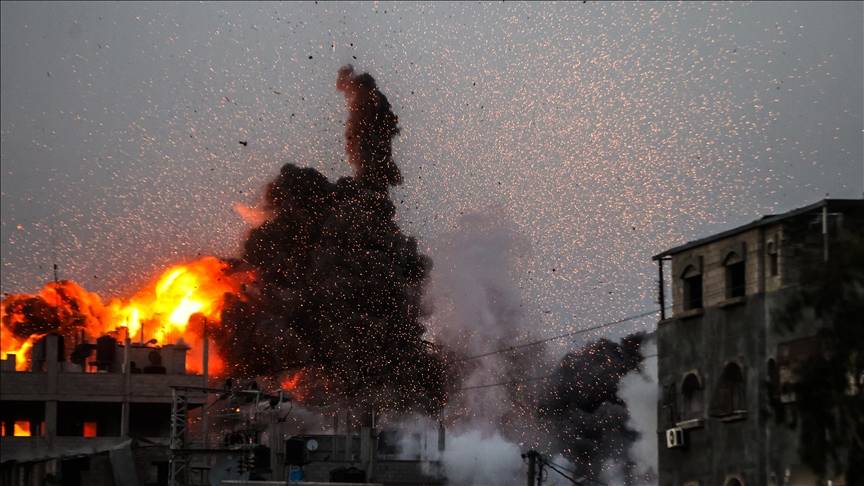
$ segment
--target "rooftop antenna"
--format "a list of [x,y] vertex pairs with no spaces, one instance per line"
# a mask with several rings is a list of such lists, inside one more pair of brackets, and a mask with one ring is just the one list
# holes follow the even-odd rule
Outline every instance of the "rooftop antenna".
[[56,251],[56,241],[54,233],[54,226],[53,221],[50,230],[49,228],[49,232],[51,243],[51,247],[53,267],[53,279],[54,283],[59,283],[59,277],[58,273],[59,269],[57,262]]

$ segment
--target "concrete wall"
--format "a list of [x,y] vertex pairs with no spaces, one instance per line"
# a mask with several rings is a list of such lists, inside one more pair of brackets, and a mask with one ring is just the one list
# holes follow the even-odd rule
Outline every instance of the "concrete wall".
[[[53,376],[49,373],[23,372],[5,372],[0,375],[0,392],[4,400],[52,400],[75,401],[123,401],[125,375],[117,373],[76,373],[60,372]],[[171,402],[171,386],[203,386],[203,378],[199,375],[165,375],[135,374],[130,376],[129,396],[136,402]]]
[[[762,296],[753,296],[745,302],[730,306],[705,309],[704,314],[684,319],[671,319],[660,324],[657,331],[658,353],[661,386],[675,385],[677,411],[682,409],[681,384],[687,372],[695,372],[702,378],[704,407],[700,422],[692,422],[685,432],[686,447],[678,449],[666,448],[664,430],[679,425],[680,417],[670,420],[665,409],[658,408],[658,427],[661,433],[659,448],[659,473],[661,486],[679,486],[689,481],[700,481],[702,485],[722,485],[729,474],[738,474],[748,485],[758,484],[761,458],[760,387],[762,372],[761,350],[763,345],[761,329],[762,315]],[[711,417],[712,404],[715,400],[720,375],[728,362],[736,362],[741,368],[745,378],[745,393],[746,413],[724,417]]]

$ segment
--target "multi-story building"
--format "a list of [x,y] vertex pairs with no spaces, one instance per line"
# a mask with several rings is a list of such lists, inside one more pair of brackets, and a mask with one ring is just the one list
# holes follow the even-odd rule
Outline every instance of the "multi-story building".
[[[671,287],[671,315],[664,312],[657,330],[659,379],[662,391],[658,408],[659,486],[720,486],[844,484],[842,474],[830,470],[819,477],[800,458],[802,416],[793,391],[800,364],[815,353],[826,351],[818,336],[821,330],[835,323],[806,317],[806,312],[792,318],[796,324],[790,327],[785,307],[806,288],[824,284],[810,279],[804,268],[829,264],[843,243],[864,236],[864,200],[824,200],[812,205],[777,215],[767,216],[745,225],[664,251],[652,258],[660,264],[660,304],[666,307],[665,289]],[[860,393],[860,386],[850,392]]]
[[[34,345],[28,370],[16,371],[16,356],[11,354],[0,363],[0,475],[0,485],[20,486],[61,484],[68,485],[166,485],[169,467],[169,437],[174,387],[200,387],[204,385],[204,376],[186,373],[187,347],[181,344],[155,347],[144,344],[122,343],[107,337],[100,338],[95,345],[78,346],[75,351],[64,350],[63,336],[49,334]],[[190,395],[187,405],[191,409],[204,403],[204,394]],[[77,352],[77,358],[69,358]]]

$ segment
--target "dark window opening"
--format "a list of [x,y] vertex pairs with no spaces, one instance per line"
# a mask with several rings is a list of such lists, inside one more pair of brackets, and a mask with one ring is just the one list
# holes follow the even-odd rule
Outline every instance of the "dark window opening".
[[726,298],[742,297],[746,294],[746,271],[745,262],[742,260],[732,263],[728,263],[725,265],[726,271]]
[[698,309],[703,307],[703,291],[702,278],[701,274],[683,278],[684,296],[684,310]]
[[130,409],[129,432],[134,437],[168,437],[170,434],[170,424],[171,404],[147,403],[130,403]]
[[120,435],[120,428],[122,404],[118,403],[90,402],[58,402],[57,411],[57,436],[95,437],[116,437]]
[[773,277],[778,276],[779,272],[779,257],[775,243],[772,241],[767,244],[769,275]]
[[745,385],[744,376],[740,366],[734,363],[729,363],[725,367],[721,376],[714,402],[714,414],[719,416],[730,415],[736,413],[746,411],[745,400]]
[[28,401],[4,400],[0,406],[0,435],[7,437],[24,437],[39,436],[44,432],[45,410],[45,402],[33,401]]
[[66,459],[61,461],[60,474],[63,486],[80,486],[85,484],[82,477],[90,470],[90,457],[82,457],[80,458]]
[[685,378],[681,386],[683,402],[682,418],[685,420],[701,418],[703,411],[703,395],[702,386],[698,377],[693,373],[689,373]]

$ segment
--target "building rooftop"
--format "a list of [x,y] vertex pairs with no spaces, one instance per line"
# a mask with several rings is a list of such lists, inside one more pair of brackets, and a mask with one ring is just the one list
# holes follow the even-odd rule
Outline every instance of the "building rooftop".
[[680,245],[653,256],[652,260],[659,260],[668,256],[672,256],[681,252],[732,236],[756,228],[777,223],[781,221],[827,207],[829,211],[853,209],[864,209],[864,199],[824,199],[815,203],[777,215],[766,215],[761,218],[741,226],[703,238]]

